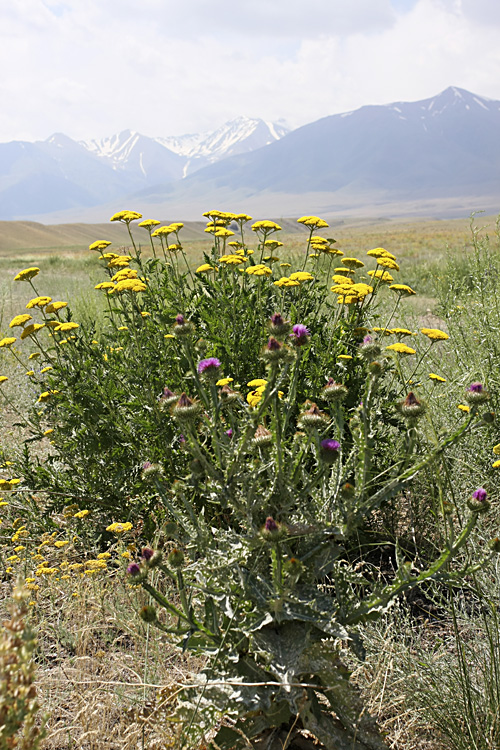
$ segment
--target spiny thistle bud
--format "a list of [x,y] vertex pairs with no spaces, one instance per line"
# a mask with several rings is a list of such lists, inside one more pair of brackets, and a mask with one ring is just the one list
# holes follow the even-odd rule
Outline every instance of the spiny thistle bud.
[[354,498],[355,494],[355,488],[351,483],[347,482],[341,487],[340,492],[342,498],[348,500]]
[[310,331],[305,325],[301,324],[295,324],[292,329],[293,332],[289,335],[289,339],[292,345],[296,347],[300,347],[306,345],[309,341],[310,335]]
[[284,571],[287,575],[291,577],[296,578],[302,573],[304,565],[295,557],[291,557],[290,559],[286,561],[283,567]]
[[183,551],[175,547],[169,554],[167,558],[167,562],[171,567],[176,568],[180,568],[184,563],[184,559],[185,559]]
[[127,572],[130,576],[135,577],[140,575],[141,574],[141,570],[139,564],[135,563],[128,564],[130,565],[127,568]]
[[156,463],[152,463],[148,461],[143,463],[142,468],[141,476],[144,481],[151,480],[160,478],[163,474],[163,470],[160,464]]
[[448,501],[443,501],[442,511],[444,516],[449,516],[453,515],[454,511],[454,507],[453,504]]
[[384,368],[382,363],[377,360],[373,360],[375,361],[370,362],[369,367],[368,366],[369,371],[373,377],[379,377],[383,372]]
[[223,405],[228,405],[233,403],[239,400],[240,394],[236,391],[231,388],[227,385],[223,385],[219,393],[221,401]]
[[283,531],[282,526],[274,520],[272,516],[268,516],[262,529],[261,530],[261,535],[266,539],[271,541],[275,541],[279,539],[282,535]]
[[328,420],[328,417],[323,413],[315,403],[309,402],[305,402],[310,404],[308,409],[300,414],[298,419],[297,426],[301,429],[314,428],[318,428],[324,425]]
[[473,406],[478,405],[483,403],[489,399],[489,393],[484,388],[483,384],[479,382],[473,382],[467,389],[465,395],[465,399],[469,404]]
[[381,348],[377,341],[371,335],[367,335],[363,338],[363,342],[360,346],[360,351],[363,357],[368,360],[376,359],[379,355],[381,351]]
[[426,407],[424,403],[417,398],[413,392],[409,392],[407,396],[403,401],[399,403],[398,408],[400,412],[405,418],[414,419],[421,417],[426,412]]
[[139,611],[139,615],[142,620],[147,623],[152,623],[156,621],[157,617],[156,607],[149,605],[142,607]]
[[253,446],[257,448],[261,448],[268,447],[272,442],[272,433],[268,430],[262,425],[259,425],[256,430],[254,434],[253,442]]
[[488,545],[491,550],[496,553],[500,553],[500,538],[496,537],[492,539],[491,539]]
[[148,568],[153,568],[159,565],[161,561],[163,556],[161,551],[160,550],[156,550],[147,562]]
[[218,359],[214,357],[210,357],[199,362],[197,369],[198,372],[202,377],[211,382],[214,382],[219,379],[219,370],[221,363]]
[[262,352],[262,356],[268,363],[275,364],[289,357],[289,352],[287,348],[274,337],[270,337]]
[[476,513],[481,513],[486,511],[490,508],[490,503],[487,497],[487,493],[484,488],[480,487],[474,492],[467,502],[468,506],[470,510]]
[[337,440],[328,438],[321,441],[320,446],[320,456],[321,460],[328,464],[333,464],[339,457],[340,444]]
[[493,412],[486,412],[482,414],[482,420],[487,424],[491,424],[495,422],[495,413]]
[[179,396],[173,392],[167,387],[165,387],[162,393],[159,398],[160,406],[163,408],[170,406],[178,400]]
[[172,412],[174,417],[181,421],[194,419],[198,415],[201,409],[200,403],[191,399],[183,392],[174,407]]
[[143,547],[141,551],[141,556],[146,563],[150,561],[154,554],[154,552],[151,548],[147,547]]
[[271,317],[268,326],[270,332],[272,336],[276,336],[283,337],[289,332],[290,328],[290,323],[287,321],[285,321],[280,313],[274,313]]
[[342,384],[337,382],[333,378],[329,377],[327,384],[323,387],[322,394],[323,392],[323,397],[329,401],[336,402],[341,401],[347,396],[348,390],[346,386]]
[[172,330],[173,334],[177,337],[181,337],[189,335],[194,331],[194,324],[190,321],[186,320],[182,314],[176,315],[174,326],[173,324]]

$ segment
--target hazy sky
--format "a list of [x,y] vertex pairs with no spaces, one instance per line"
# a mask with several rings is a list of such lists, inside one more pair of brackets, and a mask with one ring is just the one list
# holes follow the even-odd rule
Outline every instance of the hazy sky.
[[0,81],[0,141],[15,139],[42,139],[59,130],[74,138],[102,137],[129,128],[155,137],[212,129],[241,114],[272,120],[284,119],[292,128],[328,115],[371,104],[428,98],[452,84],[484,96],[500,99],[500,2],[494,0],[230,0],[16,0],[0,3],[0,54],[2,74]]

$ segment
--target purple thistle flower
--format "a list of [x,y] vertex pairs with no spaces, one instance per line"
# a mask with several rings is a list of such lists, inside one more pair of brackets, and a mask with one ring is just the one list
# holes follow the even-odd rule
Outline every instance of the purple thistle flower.
[[148,469],[152,466],[152,462],[148,461],[145,461],[142,465],[142,469],[144,470]]
[[179,437],[179,442],[181,445],[186,443],[186,439],[184,435],[182,434],[180,434]]
[[295,324],[292,329],[293,333],[291,333],[289,337],[292,341],[295,346],[302,346],[308,343],[310,332],[306,326],[302,324]]
[[175,319],[176,324],[181,326],[185,324],[185,319],[183,315],[182,314],[178,314]]
[[150,548],[148,547],[144,547],[141,552],[141,556],[145,561],[149,561],[153,556],[154,555],[154,551]]
[[135,562],[130,564],[127,568],[127,573],[132,576],[134,577],[140,575],[140,566],[136,563]]
[[320,445],[322,450],[329,452],[337,452],[340,448],[340,444],[337,440],[329,438],[321,441]]
[[267,349],[270,351],[277,351],[282,348],[282,344],[273,337],[270,337],[267,344]]
[[270,532],[274,532],[278,531],[278,525],[274,519],[270,516],[266,518],[266,519],[264,527],[265,531]]
[[365,345],[370,343],[373,341],[373,337],[369,335],[365,335],[363,339],[363,344]]
[[483,384],[479,382],[474,382],[466,389],[470,392],[475,393],[481,393],[483,390]]
[[197,368],[199,374],[203,374],[208,372],[210,374],[214,373],[221,365],[221,363],[216,357],[211,357],[200,361]]
[[233,434],[233,432],[232,428],[230,428],[226,431],[226,435],[230,438],[232,438]]
[[284,325],[285,323],[281,314],[279,313],[275,313],[271,315],[271,319],[270,319],[273,326],[279,327]]
[[482,488],[478,488],[473,494],[472,497],[477,500],[481,502],[485,501],[487,497],[487,493],[485,489],[481,487]]

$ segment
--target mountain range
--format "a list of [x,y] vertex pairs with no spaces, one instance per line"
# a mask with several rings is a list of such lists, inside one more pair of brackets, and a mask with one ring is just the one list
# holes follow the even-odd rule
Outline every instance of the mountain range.
[[473,210],[499,211],[500,203],[500,103],[455,87],[450,87],[434,97],[419,101],[364,106],[354,111],[328,116],[290,132],[281,126],[241,117],[211,134],[153,139],[128,131],[108,139],[78,143],[58,134],[43,142],[0,144],[0,218],[36,217],[44,221],[102,221],[109,213],[126,206],[158,218],[194,219],[213,206],[229,210],[277,216],[301,213],[387,215],[415,214],[439,216],[466,215]]

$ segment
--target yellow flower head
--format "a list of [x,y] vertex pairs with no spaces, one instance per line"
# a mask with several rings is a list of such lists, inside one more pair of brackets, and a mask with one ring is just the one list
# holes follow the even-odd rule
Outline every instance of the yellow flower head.
[[114,284],[111,282],[102,282],[98,284],[95,287],[96,290],[101,290],[114,289]]
[[16,337],[6,337],[0,340],[0,347],[9,347],[17,340]]
[[111,259],[108,264],[108,268],[123,267],[128,265],[131,260],[131,256],[127,255],[121,255]]
[[233,382],[234,379],[230,377],[226,377],[221,379],[216,382],[216,386],[222,386],[227,385],[232,382]]
[[500,460],[497,460],[492,464],[492,468],[500,468]]
[[151,236],[154,237],[159,236],[172,234],[176,231],[173,225],[168,225],[160,227],[153,232]]
[[78,519],[82,519],[89,514],[90,511],[87,509],[86,509],[76,512],[73,517]]
[[14,281],[29,281],[35,277],[41,270],[37,267],[31,267],[21,271],[14,277]]
[[392,284],[388,288],[398,293],[402,296],[409,296],[417,294],[410,286],[403,284]]
[[459,409],[464,412],[469,413],[470,411],[470,406],[468,405],[460,404],[456,407]]
[[250,216],[244,213],[239,213],[241,214],[234,214],[234,220],[238,222],[245,223],[254,219]]
[[61,309],[67,307],[68,303],[64,301],[58,301],[48,304],[44,311],[48,314],[56,313]]
[[338,355],[338,359],[347,360],[351,360],[354,358],[350,355],[346,355],[342,354],[343,355]]
[[423,334],[433,341],[444,340],[449,339],[449,335],[441,330],[437,329],[422,328],[420,330],[422,334]]
[[251,229],[256,232],[261,230],[265,233],[267,233],[281,230],[281,226],[274,222],[269,220],[262,220],[256,222],[252,225]]
[[349,287],[351,293],[356,293],[360,297],[364,297],[373,292],[373,287],[370,286],[364,283],[356,283]]
[[138,271],[134,269],[129,268],[123,268],[116,272],[111,278],[111,282],[117,282],[126,279],[135,279],[138,275]]
[[492,450],[495,455],[500,455],[500,444],[496,444],[493,448]]
[[332,280],[336,283],[334,284],[339,284],[343,286],[352,286],[354,283],[353,279],[347,276],[345,276],[340,274],[336,274],[332,276]]
[[0,383],[6,382],[8,379],[8,377],[6,376],[0,376]]
[[377,258],[388,258],[396,261],[396,257],[391,253],[383,248],[376,248],[368,251],[367,254],[368,256]]
[[98,240],[89,245],[89,250],[97,250],[101,251],[105,249],[107,247],[112,244],[111,241],[99,240]]
[[143,215],[135,211],[131,211],[123,210],[125,211],[120,211],[116,213],[110,218],[110,222],[118,221],[122,221],[125,223],[129,224],[131,221],[141,219]]
[[258,379],[254,379],[247,383],[247,386],[253,388],[261,387],[266,385],[268,381],[265,379],[256,378]]
[[245,269],[245,272],[248,274],[258,276],[267,276],[272,275],[272,269],[262,264],[256,264],[258,265],[251,266]]
[[133,526],[130,522],[121,523],[116,521],[106,528],[106,532],[107,531],[113,532],[119,534],[131,530]]
[[401,328],[393,328],[388,331],[388,333],[401,336],[409,336],[414,334],[408,329],[402,328]]
[[152,219],[148,219],[143,221],[138,224],[139,227],[144,228],[149,231],[151,231],[153,227],[158,226],[161,222],[157,220]]
[[335,285],[330,288],[332,292],[336,294],[345,296],[347,295],[351,295],[352,285],[345,284],[341,283]]
[[219,262],[223,264],[230,265],[238,265],[244,263],[247,259],[245,256],[233,254],[227,254],[220,257]]
[[356,258],[345,257],[341,259],[341,261],[346,267],[350,269],[354,269],[364,267],[365,264],[363,262]]
[[201,273],[213,271],[215,269],[210,264],[206,263],[201,265],[196,269],[195,273]]
[[399,266],[397,262],[391,258],[386,257],[377,258],[377,265],[387,268],[391,270],[399,271],[400,270]]
[[52,301],[52,298],[47,296],[39,296],[29,301],[26,306],[26,309],[31,309],[35,307],[43,308]]
[[275,285],[279,287],[295,287],[300,286],[300,282],[296,280],[293,280],[287,277],[281,277],[280,279],[272,283]]
[[446,379],[434,373],[430,373],[429,376],[430,379],[435,381],[438,382],[446,382]]
[[299,282],[312,280],[315,278],[308,272],[303,271],[300,271],[290,274],[289,278],[293,281],[299,281]]
[[61,323],[56,326],[55,329],[58,332],[64,332],[77,329],[79,326],[79,324],[70,321],[70,322]]
[[386,347],[386,349],[400,353],[405,354],[411,355],[416,353],[416,350],[402,343],[395,343]]
[[32,316],[28,314],[22,314],[15,316],[11,321],[9,325],[10,328],[21,326],[22,328],[28,320],[32,320]]
[[372,270],[368,271],[368,275],[372,277],[380,280],[380,283],[390,283],[394,281],[393,276],[389,272],[378,269],[376,271]]
[[29,325],[25,327],[20,335],[20,339],[23,340],[29,336],[30,336],[38,331],[44,327],[44,324],[35,323]]
[[308,227],[321,228],[327,228],[329,225],[322,219],[316,216],[303,216],[296,221]]
[[59,549],[69,544],[69,541],[65,540],[63,541],[56,541],[54,544],[55,547]]

